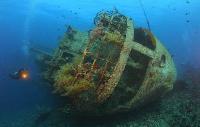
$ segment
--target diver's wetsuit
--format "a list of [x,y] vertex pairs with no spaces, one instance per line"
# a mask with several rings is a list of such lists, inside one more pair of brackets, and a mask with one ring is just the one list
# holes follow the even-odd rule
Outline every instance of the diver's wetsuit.
[[17,80],[21,79],[21,72],[26,70],[23,68],[21,69],[20,69],[17,71],[9,74],[9,75],[12,79],[16,79]]

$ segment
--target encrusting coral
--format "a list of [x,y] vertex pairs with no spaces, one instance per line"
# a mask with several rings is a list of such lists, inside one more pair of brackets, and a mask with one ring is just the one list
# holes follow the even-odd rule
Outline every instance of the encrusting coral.
[[94,84],[84,79],[80,79],[82,80],[78,80],[75,84],[74,82],[74,85],[67,87],[63,88],[67,91],[66,94],[66,95],[71,96],[72,96],[82,93],[84,91],[86,91],[90,89],[90,88],[94,88]]
[[70,73],[72,66],[71,64],[67,64],[63,66],[62,66],[60,70],[58,70],[55,76],[54,81],[55,81],[54,85],[56,89],[56,91],[62,93],[60,92],[64,92],[64,87],[71,85],[70,84],[71,81],[72,83],[73,78],[70,74]]
[[75,76],[74,75],[76,70],[74,70],[72,65],[71,64],[67,64],[63,66],[62,66],[60,70],[58,70],[55,76],[54,82],[55,81],[54,85],[55,89],[55,92],[61,93],[64,96],[74,96],[78,94],[83,92],[84,91],[89,90],[89,89],[94,87],[94,84],[91,82],[83,78],[79,78]]
[[124,43],[124,37],[119,33],[121,32],[116,31],[114,32],[106,32],[104,36],[103,37],[103,41],[114,44],[121,45],[122,45],[123,41]]

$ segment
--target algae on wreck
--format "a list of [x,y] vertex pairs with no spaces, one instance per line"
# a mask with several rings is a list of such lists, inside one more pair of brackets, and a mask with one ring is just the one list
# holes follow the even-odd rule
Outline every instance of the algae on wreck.
[[148,30],[141,28],[135,28],[134,23],[130,18],[123,15],[116,10],[111,11],[102,11],[98,13],[94,19],[95,27],[89,33],[76,30],[69,26],[64,36],[55,52],[50,60],[43,61],[46,66],[46,70],[43,72],[45,77],[52,85],[58,94],[71,98],[73,107],[75,107],[73,112],[77,113],[86,112],[92,114],[99,115],[110,114],[120,112],[128,111],[152,101],[159,98],[167,92],[171,90],[176,79],[176,69],[172,57],[159,40]]

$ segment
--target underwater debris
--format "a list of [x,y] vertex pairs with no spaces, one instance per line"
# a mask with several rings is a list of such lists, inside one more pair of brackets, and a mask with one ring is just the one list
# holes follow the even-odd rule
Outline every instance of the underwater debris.
[[34,124],[35,126],[39,126],[40,125],[45,121],[46,121],[51,114],[50,110],[49,112],[44,112],[39,114],[37,118],[35,119]]
[[[63,106],[59,107],[61,106],[57,106],[54,108],[50,108],[43,106],[37,106],[38,110],[36,115],[34,115],[34,119],[29,120],[32,122],[31,126],[34,127],[53,126],[65,126],[65,122],[67,118],[67,111],[66,109],[68,108],[65,108],[65,113],[63,110]],[[66,106],[69,108],[69,107],[67,104]]]
[[55,91],[61,95],[71,98],[74,106],[73,113],[79,113],[88,112],[94,115],[99,115],[110,114],[120,112],[129,111],[145,104],[159,98],[173,88],[173,84],[176,79],[176,69],[172,57],[158,39],[148,30],[141,28],[134,28],[134,24],[132,20],[120,13],[116,9],[112,11],[102,11],[98,13],[94,19],[95,28],[88,33],[81,33],[77,29],[75,33],[72,27],[68,27],[67,32],[66,32],[57,49],[50,60],[44,60],[44,64],[46,64],[46,71],[44,71],[47,80],[53,84]]

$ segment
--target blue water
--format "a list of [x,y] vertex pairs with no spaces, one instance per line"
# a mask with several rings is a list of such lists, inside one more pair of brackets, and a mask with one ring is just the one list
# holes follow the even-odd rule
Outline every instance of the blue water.
[[[66,25],[70,25],[85,32],[95,26],[93,24],[93,19],[98,11],[103,10],[111,10],[115,7],[122,13],[132,18],[136,26],[147,27],[147,25],[143,11],[138,1],[138,0],[91,0],[76,0],[72,1],[64,0],[0,0],[0,120],[4,118],[10,117],[19,112],[30,111],[35,110],[37,106],[46,106],[51,108],[58,105],[57,96],[53,95],[50,88],[46,87],[46,83],[40,79],[40,72],[33,58],[28,50],[28,45],[33,44],[48,49],[52,49],[56,47],[60,38],[66,30]],[[200,18],[199,14],[200,10],[200,0],[142,0],[153,32],[163,43],[173,56],[179,73],[181,73],[182,67],[185,64],[189,62],[194,66],[200,67],[200,58],[199,54],[200,46]],[[25,81],[17,81],[9,78],[8,74],[22,67],[24,67],[29,69],[31,73],[31,80]]]

